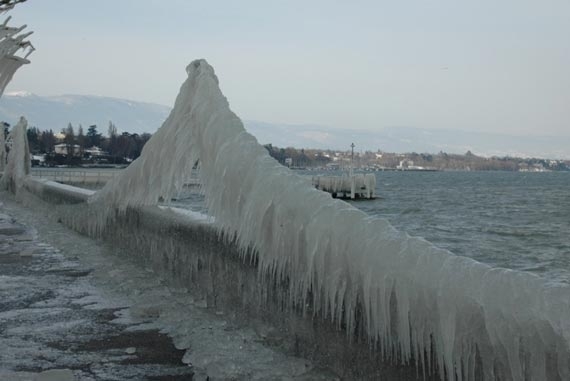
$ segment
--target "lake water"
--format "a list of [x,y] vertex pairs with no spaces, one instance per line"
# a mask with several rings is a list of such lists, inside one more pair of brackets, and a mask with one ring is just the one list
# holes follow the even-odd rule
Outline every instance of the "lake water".
[[[490,265],[532,272],[548,278],[553,283],[570,283],[570,172],[533,173],[511,172],[376,172],[378,199],[350,202],[356,207],[371,215],[386,218],[397,228],[413,236],[423,237],[429,241],[456,254],[470,257]],[[198,195],[186,194],[175,205],[204,211]],[[310,176],[318,174],[314,171],[300,172],[300,174]]]
[[429,241],[456,254],[470,257],[490,265],[539,273],[554,282],[570,283],[570,172],[535,173],[505,172],[377,172],[377,193],[381,198],[372,201],[350,202],[355,206],[372,215],[387,218],[395,227],[412,235],[424,237]]

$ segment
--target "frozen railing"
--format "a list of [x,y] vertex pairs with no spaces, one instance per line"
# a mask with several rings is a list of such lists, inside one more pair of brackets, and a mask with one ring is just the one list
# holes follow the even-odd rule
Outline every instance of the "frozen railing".
[[120,172],[120,170],[87,169],[58,169],[44,168],[40,169],[36,168],[32,168],[31,173],[32,176],[42,179],[46,179],[58,182],[70,184],[93,185],[93,186],[104,185]]
[[426,241],[398,231],[386,220],[372,217],[340,200],[334,200],[270,157],[265,149],[247,132],[221,92],[213,68],[204,60],[196,60],[187,67],[188,78],[182,86],[170,116],[145,146],[140,157],[91,198],[91,207],[100,214],[89,221],[97,233],[113,225],[113,218],[128,210],[170,199],[182,188],[196,163],[200,162],[200,178],[208,209],[221,233],[240,248],[243,258],[254,257],[260,278],[287,285],[287,305],[333,322],[350,337],[355,334],[363,337],[387,359],[405,364],[414,362],[426,369],[437,369],[442,378],[450,380],[498,379],[505,380],[545,380],[570,379],[570,288],[563,285],[552,287],[544,280],[528,273],[495,268],[438,248]]

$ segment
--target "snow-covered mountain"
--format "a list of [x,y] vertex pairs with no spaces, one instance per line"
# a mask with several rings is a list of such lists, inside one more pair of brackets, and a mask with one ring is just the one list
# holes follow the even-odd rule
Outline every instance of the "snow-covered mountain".
[[[394,127],[379,129],[374,131],[346,129],[338,129],[315,125],[294,125],[245,120],[245,127],[263,144],[269,143],[279,147],[314,148],[348,150],[351,143],[355,144],[357,150],[381,150],[391,152],[424,152],[435,153],[442,151],[449,153],[464,153],[469,150],[478,155],[490,156],[495,155],[503,155],[565,159],[570,159],[570,137],[514,136],[477,132],[435,129],[424,129],[408,127]],[[99,128],[99,132],[106,134],[109,121],[113,122],[119,130],[134,133],[153,132],[160,127],[170,112],[170,107],[156,104],[131,101],[123,99],[85,95],[40,96],[25,92],[5,93],[0,100],[0,119],[13,125],[22,114],[28,119],[30,125],[42,129],[51,129],[58,132],[70,122],[76,127],[81,123],[85,130],[89,125],[96,124]]]
[[170,107],[156,104],[139,102],[115,98],[87,95],[40,96],[26,92],[4,93],[0,101],[0,120],[13,124],[22,116],[26,117],[30,126],[35,126],[42,130],[52,129],[57,133],[71,122],[76,129],[81,123],[86,131],[89,125],[98,125],[99,132],[106,133],[110,120],[114,123],[120,132],[125,131],[133,133],[153,132],[160,127],[170,112]]

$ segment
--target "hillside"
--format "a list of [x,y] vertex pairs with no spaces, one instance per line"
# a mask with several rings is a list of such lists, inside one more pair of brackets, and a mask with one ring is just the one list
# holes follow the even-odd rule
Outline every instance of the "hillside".
[[122,99],[88,95],[40,96],[25,92],[5,93],[0,100],[0,119],[13,125],[22,114],[27,118],[30,126],[35,126],[42,130],[51,129],[57,132],[66,127],[70,122],[76,127],[81,123],[85,128],[90,125],[96,124],[102,132],[106,132],[109,121],[113,121],[120,132],[142,133],[146,132],[152,133],[160,127],[170,112],[170,107],[156,104],[138,102]]
[[[373,131],[344,128],[340,129],[316,125],[298,125],[248,120],[244,120],[246,128],[263,144],[269,143],[279,147],[313,148],[320,149],[347,150],[351,143],[355,143],[357,151],[371,151],[433,153],[443,152],[461,154],[469,151],[482,156],[501,156],[536,157],[556,159],[570,159],[570,136],[512,136],[472,131],[415,128],[411,127],[393,127],[383,128]],[[97,124],[101,133],[106,133],[109,121],[113,121],[119,132],[141,133],[146,132],[153,133],[159,128],[167,117],[171,109],[167,106],[108,97],[84,95],[40,96],[26,92],[6,93],[0,100],[0,119],[13,125],[20,115],[26,116],[30,126],[35,126],[42,130],[51,129],[58,132],[70,122],[76,127],[81,123],[85,129],[90,125]]]

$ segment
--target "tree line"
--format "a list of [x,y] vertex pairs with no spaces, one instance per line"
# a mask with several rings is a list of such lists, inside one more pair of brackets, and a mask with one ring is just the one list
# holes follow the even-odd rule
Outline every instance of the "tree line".
[[[321,167],[331,162],[330,156],[325,156],[322,150],[310,149],[297,149],[292,147],[282,148],[276,147],[271,144],[266,144],[264,146],[270,155],[279,162],[285,166],[300,167]],[[291,160],[290,164],[286,163],[287,158]]]
[[[65,137],[60,142],[52,129],[41,131],[36,127],[31,127],[27,131],[30,152],[35,155],[46,155],[47,163],[76,165],[84,163],[93,163],[103,161],[110,164],[125,164],[137,158],[141,153],[143,147],[152,135],[148,133],[141,134],[125,132],[119,134],[116,126],[113,122],[109,122],[107,137],[99,132],[97,125],[90,125],[85,132],[81,124],[76,128],[70,123],[60,133]],[[95,158],[93,154],[93,148],[98,148],[103,152]],[[55,148],[57,144],[65,144],[64,149],[58,153]]]

